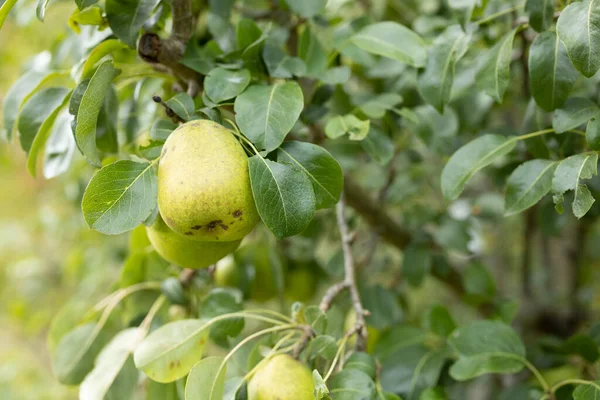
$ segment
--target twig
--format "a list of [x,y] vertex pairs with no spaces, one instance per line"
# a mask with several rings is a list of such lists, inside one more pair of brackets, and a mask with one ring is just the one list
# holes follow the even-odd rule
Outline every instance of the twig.
[[345,284],[348,288],[354,310],[356,314],[356,322],[355,326],[357,334],[356,347],[358,351],[362,351],[366,349],[367,333],[365,318],[365,311],[362,305],[356,283],[355,272],[355,266],[351,248],[352,236],[349,231],[345,216],[345,197],[343,193],[336,207],[337,221],[340,232],[344,257]]
[[323,297],[320,305],[320,309],[324,312],[328,311],[336,297],[344,290],[348,287],[346,280],[335,284],[329,288]]

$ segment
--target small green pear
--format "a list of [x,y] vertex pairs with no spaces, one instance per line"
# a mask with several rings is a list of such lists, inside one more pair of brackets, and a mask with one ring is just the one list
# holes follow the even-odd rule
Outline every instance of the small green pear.
[[314,385],[311,371],[305,365],[286,354],[280,354],[266,361],[258,369],[248,384],[248,400],[313,400]]
[[235,250],[239,245],[241,240],[225,242],[205,242],[192,240],[185,236],[176,233],[168,227],[159,214],[152,226],[146,228],[150,242],[158,254],[168,261],[183,268],[199,269],[208,267]]
[[232,241],[241,239],[252,230],[259,220],[250,184],[247,156],[242,147],[231,132],[217,123],[206,120],[193,120],[182,125],[170,134],[163,147],[158,174],[158,203],[160,212],[168,226],[177,233],[198,241]]

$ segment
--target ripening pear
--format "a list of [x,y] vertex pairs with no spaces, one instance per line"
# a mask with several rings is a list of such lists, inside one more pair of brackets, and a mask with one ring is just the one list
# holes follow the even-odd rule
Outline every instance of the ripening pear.
[[167,226],[159,214],[155,221],[151,226],[146,228],[149,240],[158,254],[168,261],[183,268],[199,269],[208,267],[235,250],[239,245],[241,240],[225,242],[207,242],[197,241],[176,233]]
[[244,150],[232,133],[221,125],[207,120],[193,120],[182,125],[170,134],[163,147],[158,174],[158,202],[160,213],[169,227],[177,233],[198,241],[232,241],[241,239],[251,231],[259,220],[253,197],[250,182],[247,157]]
[[266,361],[258,369],[249,382],[248,387],[248,400],[313,400],[314,385],[311,371],[305,365],[286,354],[280,354]]

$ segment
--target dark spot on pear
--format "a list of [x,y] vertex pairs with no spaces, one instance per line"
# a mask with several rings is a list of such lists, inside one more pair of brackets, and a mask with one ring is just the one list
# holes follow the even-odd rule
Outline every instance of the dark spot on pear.
[[169,217],[166,217],[167,223],[169,225],[175,225],[174,221]]
[[220,227],[225,230],[228,230],[229,227],[227,225],[220,223],[222,224],[219,224]]
[[190,228],[193,230],[198,230],[202,228],[202,225],[196,225]]
[[237,210],[235,211],[234,211],[232,215],[236,218],[240,218],[243,214],[242,210]]
[[165,145],[165,147],[163,147],[162,154],[163,158],[167,153],[168,149]]
[[221,220],[216,220],[209,222],[207,225],[207,230],[210,232],[214,231],[214,230],[218,225],[222,224],[223,221]]
[[175,365],[173,361],[172,360],[169,364],[169,369],[173,369]]
[[193,232],[189,231],[187,232],[184,233],[184,234],[189,236],[193,235]]

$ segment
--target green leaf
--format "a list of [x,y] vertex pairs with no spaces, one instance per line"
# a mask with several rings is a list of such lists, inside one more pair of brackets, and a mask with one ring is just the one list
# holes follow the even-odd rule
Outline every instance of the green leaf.
[[152,14],[154,9],[158,4],[160,0],[106,0],[105,10],[108,23],[112,31],[119,39],[130,47],[135,48],[137,39],[141,28],[145,22],[149,19]]
[[567,100],[562,108],[556,110],[553,117],[552,124],[553,127],[557,133],[563,133],[575,128],[586,123],[593,118],[600,116],[600,107],[587,98],[577,97],[572,97]]
[[598,153],[584,153],[571,156],[561,161],[554,173],[552,184],[552,191],[562,202],[562,195],[567,191],[574,190],[574,198],[572,206],[573,213],[578,219],[587,213],[595,201],[586,185],[579,183],[583,179],[590,179],[597,174]]
[[581,2],[575,2],[569,5],[561,11],[557,24],[557,31],[559,37],[564,44],[570,59],[577,70],[587,77],[591,77],[597,72],[600,67],[600,53],[598,50],[600,47],[600,3],[595,0],[585,0]]
[[399,94],[391,93],[383,93],[372,97],[368,100],[359,106],[360,110],[369,118],[376,119],[383,118],[386,112],[402,102],[403,98]]
[[[203,319],[208,319],[229,313],[238,312],[243,310],[241,295],[232,290],[217,288],[210,291],[206,297],[202,301],[199,307],[199,317]],[[245,324],[241,316],[236,318],[230,318],[214,323],[211,327],[210,337],[217,340],[224,339],[228,337],[235,337],[239,335],[243,329]]]
[[87,374],[92,370],[96,356],[100,352],[108,338],[103,324],[89,323],[78,327],[63,336],[60,341],[52,359],[52,369],[54,374],[61,383],[71,385],[77,384],[81,383]]
[[520,27],[517,27],[507,34],[488,51],[476,75],[476,83],[478,88],[495,99],[497,102],[502,103],[503,97],[510,80],[510,67],[514,38]]
[[544,196],[550,191],[552,184],[552,178],[558,163],[548,160],[531,160],[522,164],[517,168],[513,172],[508,179],[505,196],[505,215],[510,215],[518,213],[534,205]]
[[286,0],[286,2],[292,11],[297,14],[304,18],[311,18],[319,14],[323,13],[327,0],[304,0],[302,1]]
[[314,391],[315,399],[317,400],[328,399],[329,391],[326,384],[324,380],[318,371],[318,370],[314,369],[312,373],[313,378],[313,382],[315,386],[315,393]]
[[546,111],[550,111],[563,106],[579,75],[577,71],[573,66],[568,57],[564,45],[559,39],[556,32],[544,32],[537,36],[531,45],[529,52],[529,73],[532,95],[539,106]]
[[325,127],[325,133],[330,139],[335,139],[344,135],[348,134],[350,139],[358,141],[365,139],[369,132],[370,122],[369,120],[361,120],[352,114],[347,114],[343,116],[337,116],[329,119]]
[[336,400],[372,400],[375,395],[375,385],[373,381],[368,375],[361,371],[356,369],[345,369],[331,377],[328,385],[331,396]]
[[194,366],[187,377],[185,389],[185,400],[220,400],[224,398],[224,391],[226,371],[226,367],[219,369],[224,361],[224,357],[216,356],[213,356],[203,359]]
[[15,123],[21,106],[30,93],[43,81],[47,74],[33,70],[25,73],[11,86],[3,100],[3,111],[4,129],[6,130],[8,139],[12,138]]
[[117,398],[131,398],[136,390],[138,373],[133,364],[132,359],[133,352],[146,333],[145,329],[139,328],[129,328],[118,333],[99,354],[96,360],[94,368],[84,379],[79,389],[79,398],[82,400],[102,400],[108,395]]
[[297,82],[288,82],[281,84],[275,84],[271,86],[251,86],[236,98],[234,108],[236,115],[236,120],[241,130],[260,150],[264,149],[269,152],[279,147],[298,119],[303,108],[304,102],[302,91]]
[[195,111],[195,106],[194,101],[189,94],[185,92],[181,92],[172,97],[164,102],[170,108],[181,118],[185,121],[188,121],[192,119]]
[[301,59],[297,57],[291,57],[282,50],[279,45],[273,44],[267,41],[264,46],[262,53],[263,59],[267,67],[270,76],[276,78],[292,78],[292,76],[305,76],[307,68],[305,62]]
[[211,70],[205,79],[204,86],[207,96],[216,103],[219,103],[237,96],[247,87],[250,82],[251,76],[250,72],[246,69],[235,71],[225,69],[220,67]]
[[526,0],[525,9],[529,16],[529,23],[533,29],[534,29],[538,32],[542,32],[548,29],[552,24],[554,16],[555,0]]
[[600,381],[595,381],[588,384],[578,384],[573,392],[573,400],[596,400],[600,394]]
[[418,89],[422,97],[430,104],[436,108],[438,112],[443,113],[445,105],[449,102],[453,84],[456,64],[465,53],[468,48],[471,37],[463,32],[458,26],[450,26],[443,34],[436,38],[433,47],[429,50],[427,58],[427,63],[424,70],[419,75],[417,82]]
[[569,338],[564,344],[564,350],[569,354],[575,354],[580,356],[586,361],[593,364],[597,361],[600,356],[598,346],[592,337],[582,333],[577,333]]
[[287,164],[274,162],[257,155],[249,158],[249,170],[252,190],[260,217],[268,228],[280,239],[300,233],[305,230],[312,219],[315,211],[315,195],[309,178],[302,172]]
[[49,138],[52,133],[52,129],[54,125],[58,115],[67,104],[71,91],[65,90],[63,101],[56,108],[52,109],[49,107],[51,111],[48,116],[40,126],[34,138],[28,155],[27,166],[29,172],[34,178],[36,175],[36,169],[38,157],[40,153],[46,145]]
[[0,6],[0,29],[1,29],[9,13],[14,6],[17,2],[19,0],[5,0]]
[[405,250],[402,264],[403,272],[409,284],[413,286],[420,286],[429,272],[432,264],[431,252],[428,246],[415,245],[411,245]]
[[448,0],[448,6],[452,9],[454,14],[456,15],[461,25],[461,26],[465,27],[466,25],[471,19],[477,0]]
[[586,129],[586,140],[591,149],[596,150],[600,150],[600,118],[592,118],[588,123]]
[[164,141],[168,138],[172,131],[176,129],[178,125],[169,120],[160,119],[155,122],[152,126],[150,132],[150,138],[155,140]]
[[101,162],[96,147],[96,131],[99,114],[106,94],[112,81],[118,73],[118,70],[113,67],[113,61],[107,60],[100,65],[89,82],[84,92],[77,110],[75,134],[76,142],[80,150],[86,158],[89,163],[95,166],[100,166]]
[[44,21],[47,6],[50,0],[38,0],[38,3],[36,9],[36,14],[37,18],[41,21]]
[[367,353],[363,352],[356,352],[350,356],[344,365],[344,369],[356,369],[361,371],[368,375],[370,378],[375,379],[377,372],[377,364],[375,358],[371,355]]
[[20,140],[21,146],[26,152],[30,152],[34,140],[43,124],[50,118],[49,125],[45,128],[50,129],[56,115],[51,116],[64,105],[65,97],[69,95],[69,90],[65,88],[51,87],[40,91],[34,94],[24,105],[19,115],[18,125],[18,129],[20,133]]
[[82,67],[81,72],[81,79],[85,79],[93,77],[94,68],[98,62],[106,56],[122,50],[128,49],[127,45],[125,45],[122,41],[115,39],[109,39],[102,42],[91,51],[87,57]]
[[366,26],[350,38],[351,42],[361,49],[368,52],[390,58],[410,65],[414,67],[421,67],[425,66],[427,56],[424,42],[422,38],[410,29],[400,24],[390,21],[385,21]]
[[370,311],[370,315],[366,316],[366,321],[369,326],[381,330],[387,329],[395,325],[402,320],[404,315],[395,293],[380,285],[362,285],[360,288],[360,296],[363,303],[364,307]]
[[286,141],[278,150],[278,160],[287,162],[307,175],[311,182],[314,191],[316,202],[316,209],[328,208],[334,206],[339,200],[343,187],[343,173],[341,167],[329,152],[320,146],[309,143],[296,141]]
[[[100,6],[96,6],[81,10],[77,9],[69,16],[68,23],[69,25],[75,32],[80,33],[80,25],[89,25],[98,26],[100,30],[106,27],[107,23],[103,15],[103,10]],[[123,46],[128,47],[126,45],[122,44]]]
[[168,323],[155,330],[140,343],[134,354],[135,365],[153,380],[164,383],[172,382],[185,376],[202,357],[204,347],[208,339],[209,330],[201,320],[187,319]]
[[45,179],[51,179],[61,174],[67,170],[71,162],[72,156],[76,146],[70,126],[72,119],[67,111],[63,110],[57,117],[45,147],[43,167],[43,175]]
[[476,172],[513,150],[516,144],[516,139],[493,134],[485,134],[466,144],[454,153],[444,168],[441,179],[442,192],[445,198],[449,200],[453,200],[457,198],[463,190],[465,185]]
[[312,30],[309,24],[306,24],[299,38],[298,47],[298,57],[303,60],[306,66],[305,74],[310,77],[319,78],[323,76],[328,66],[328,55],[316,34]]
[[386,166],[391,161],[394,156],[394,143],[385,133],[375,126],[371,125],[368,134],[362,142],[361,140],[361,145],[374,162],[382,166]]
[[510,326],[498,321],[483,320],[475,322],[468,326],[459,329],[452,334],[449,341],[459,355],[459,359],[450,367],[450,375],[455,379],[461,381],[470,379],[488,373],[516,373],[523,369],[525,358],[525,348],[518,335]]
[[146,387],[146,400],[181,400],[178,394],[177,385],[175,382],[166,384],[159,383],[151,380],[147,380]]
[[145,221],[156,207],[157,201],[157,179],[152,163],[121,160],[104,167],[95,173],[89,183],[82,200],[82,209],[85,220],[90,227],[105,234],[119,234],[132,229]]
[[86,8],[99,1],[97,0],[75,0],[75,2],[78,8],[81,10]]
[[447,400],[448,398],[444,390],[445,389],[441,387],[438,387],[434,388],[429,388],[422,392],[419,398],[419,400]]
[[315,357],[319,356],[324,358],[326,360],[331,360],[334,358],[337,351],[337,343],[334,337],[327,335],[319,335],[310,341],[310,353],[311,357]]
[[446,307],[439,305],[435,305],[431,310],[428,315],[428,320],[427,320],[429,328],[432,332],[442,337],[448,337],[456,328],[456,324],[453,319]]
[[344,65],[345,66],[340,66],[331,68],[326,70],[323,74],[321,74],[318,78],[321,82],[332,85],[341,84],[346,83],[350,79],[352,72],[348,66]]
[[492,276],[482,263],[478,262],[473,262],[465,269],[463,276],[463,285],[468,296],[476,296],[476,300],[491,301],[496,292],[496,287]]

